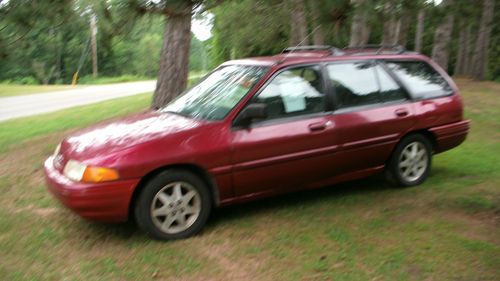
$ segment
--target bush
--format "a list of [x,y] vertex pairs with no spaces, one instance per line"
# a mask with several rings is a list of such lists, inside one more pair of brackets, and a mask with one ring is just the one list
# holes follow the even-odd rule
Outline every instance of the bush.
[[140,81],[142,80],[155,79],[136,75],[124,75],[116,77],[100,77],[96,79],[94,79],[91,75],[87,75],[82,77],[78,79],[78,83],[76,84],[103,84],[118,83],[127,82]]
[[37,85],[39,84],[38,80],[31,76],[26,76],[28,77],[25,77],[18,79],[12,81],[13,84],[33,85]]

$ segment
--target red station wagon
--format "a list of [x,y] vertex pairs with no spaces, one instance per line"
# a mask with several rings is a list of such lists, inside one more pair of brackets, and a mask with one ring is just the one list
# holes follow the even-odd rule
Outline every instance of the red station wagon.
[[134,216],[140,228],[155,239],[172,239],[188,237],[200,231],[206,222],[213,207],[226,205],[292,191],[316,188],[363,177],[384,171],[392,182],[400,186],[413,186],[422,183],[428,177],[432,155],[453,148],[464,141],[469,129],[469,121],[463,119],[463,105],[456,86],[446,72],[425,56],[390,47],[338,49],[320,46],[307,46],[287,49],[279,55],[230,61],[221,65],[165,107],[85,129],[64,139],[44,165],[49,190],[65,205],[84,218],[100,221],[124,221]]

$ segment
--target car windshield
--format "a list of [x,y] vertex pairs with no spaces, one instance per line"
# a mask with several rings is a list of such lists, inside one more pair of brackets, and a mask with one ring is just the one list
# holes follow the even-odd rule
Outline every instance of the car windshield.
[[194,86],[161,110],[163,112],[171,112],[191,117],[212,120],[222,120],[238,103],[260,79],[268,69],[267,67],[242,65],[229,65],[217,69],[204,78],[201,82]]

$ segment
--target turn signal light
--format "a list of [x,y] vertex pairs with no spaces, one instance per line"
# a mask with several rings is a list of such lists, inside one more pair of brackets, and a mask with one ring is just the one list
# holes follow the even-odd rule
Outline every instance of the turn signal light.
[[95,167],[87,166],[83,174],[82,179],[81,181],[86,182],[99,182],[110,181],[115,180],[119,178],[118,172],[116,170],[108,168],[100,167]]

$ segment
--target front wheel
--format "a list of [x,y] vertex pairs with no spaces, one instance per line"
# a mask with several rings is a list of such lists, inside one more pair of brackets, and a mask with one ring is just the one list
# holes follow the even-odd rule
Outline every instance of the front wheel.
[[407,187],[421,184],[428,176],[430,170],[432,157],[432,147],[429,141],[425,136],[419,134],[415,134],[403,138],[397,146],[390,160],[387,170],[390,180],[400,186]]
[[163,240],[167,240],[185,238],[193,235],[199,232],[205,224],[211,211],[211,201],[206,184],[196,175],[187,171],[181,170],[170,170],[161,173],[147,183],[139,196],[135,206],[135,216],[138,224],[147,234],[156,239]]

